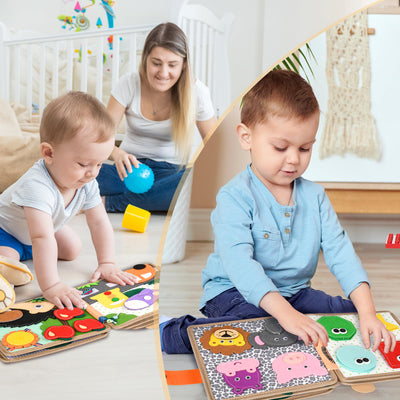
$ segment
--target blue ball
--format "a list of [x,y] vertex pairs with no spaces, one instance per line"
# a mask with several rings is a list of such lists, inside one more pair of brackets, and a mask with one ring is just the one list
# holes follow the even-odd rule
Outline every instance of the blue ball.
[[130,191],[138,194],[147,192],[152,186],[154,182],[154,174],[151,168],[146,165],[141,163],[138,168],[132,167],[132,171],[130,174],[128,171],[128,177],[124,178],[124,182],[126,186]]

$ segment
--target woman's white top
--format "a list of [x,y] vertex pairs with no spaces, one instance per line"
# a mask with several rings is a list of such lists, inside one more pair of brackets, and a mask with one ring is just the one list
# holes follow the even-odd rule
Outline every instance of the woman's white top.
[[[176,164],[181,163],[175,149],[175,145],[171,134],[172,128],[171,119],[160,121],[156,121],[150,120],[144,117],[141,111],[141,86],[140,77],[138,71],[125,75],[121,78],[111,93],[115,100],[126,108],[125,114],[126,120],[126,131],[122,142],[120,148],[138,158],[148,158],[158,161],[165,161]],[[196,121],[203,121],[208,120],[214,116],[214,111],[209,90],[207,86],[197,79],[194,84],[194,90],[196,110]]]

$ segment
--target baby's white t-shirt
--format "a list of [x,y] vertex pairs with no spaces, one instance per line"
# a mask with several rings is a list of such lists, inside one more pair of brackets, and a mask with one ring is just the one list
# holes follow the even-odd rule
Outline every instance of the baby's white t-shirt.
[[74,216],[81,210],[86,210],[94,207],[101,203],[101,199],[98,186],[97,181],[93,180],[77,190],[75,196],[67,207],[65,207],[63,197],[48,172],[46,168],[43,160],[39,160],[17,181],[3,192],[0,196],[0,227],[24,244],[31,245],[31,241],[23,207],[31,207],[42,211],[51,215],[55,232],[61,228],[68,220]]

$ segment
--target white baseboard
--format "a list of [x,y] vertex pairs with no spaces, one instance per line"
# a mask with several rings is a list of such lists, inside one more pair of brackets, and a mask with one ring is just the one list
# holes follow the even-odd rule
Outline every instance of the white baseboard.
[[[384,244],[389,233],[400,233],[400,215],[357,215],[339,215],[340,221],[353,243],[371,243]],[[210,216],[213,209],[190,209],[189,216],[189,221],[187,239],[189,241],[213,241],[214,237],[212,227],[210,221]]]

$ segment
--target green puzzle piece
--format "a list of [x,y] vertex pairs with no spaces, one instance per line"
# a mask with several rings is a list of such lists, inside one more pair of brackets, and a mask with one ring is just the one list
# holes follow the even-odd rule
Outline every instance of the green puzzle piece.
[[334,315],[332,316],[324,316],[318,319],[317,323],[318,322],[326,328],[328,335],[330,339],[338,341],[349,340],[354,336],[357,330],[353,323],[343,318]]

